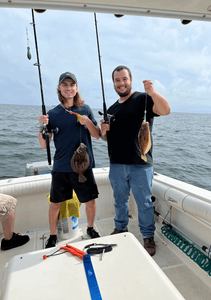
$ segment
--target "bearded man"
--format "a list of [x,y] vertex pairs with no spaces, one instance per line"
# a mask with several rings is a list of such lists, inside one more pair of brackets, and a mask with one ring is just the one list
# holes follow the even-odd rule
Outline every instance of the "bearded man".
[[109,177],[114,194],[115,201],[114,205],[116,214],[114,219],[115,225],[115,230],[110,234],[116,234],[128,231],[129,214],[128,209],[130,192],[131,188],[138,208],[138,215],[139,227],[143,237],[144,243],[144,247],[152,257],[156,251],[156,246],[154,240],[155,225],[154,218],[154,210],[151,198],[152,192],[153,167],[152,146],[146,155],[147,161],[144,161],[141,157],[142,154],[139,145],[138,134],[146,112],[146,120],[149,124],[150,133],[152,142],[152,129],[154,117],[170,114],[170,107],[167,100],[155,90],[151,80],[143,80],[145,92],[143,93],[132,90],[132,77],[130,69],[125,66],[118,66],[112,73],[112,78],[115,90],[120,97],[107,111],[109,115],[114,115],[115,121],[108,125],[101,119],[101,136],[103,140],[108,142],[108,146],[110,162],[110,168]]

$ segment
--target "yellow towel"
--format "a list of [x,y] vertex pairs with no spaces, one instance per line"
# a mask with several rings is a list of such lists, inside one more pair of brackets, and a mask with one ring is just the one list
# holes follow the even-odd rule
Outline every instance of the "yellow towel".
[[[62,220],[64,218],[69,218],[70,216],[74,216],[78,218],[80,218],[80,208],[81,204],[78,199],[76,194],[73,190],[73,198],[65,201],[62,204],[60,208],[59,220]],[[50,203],[50,195],[47,195],[47,198]]]

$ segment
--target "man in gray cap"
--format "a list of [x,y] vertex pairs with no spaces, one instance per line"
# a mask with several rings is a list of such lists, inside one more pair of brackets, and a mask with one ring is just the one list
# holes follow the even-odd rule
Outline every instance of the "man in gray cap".
[[[86,204],[87,224],[88,222],[87,234],[92,238],[96,238],[100,236],[93,227],[96,213],[96,206],[95,199],[98,198],[98,189],[94,177],[92,169],[95,165],[92,148],[91,136],[97,139],[100,139],[100,130],[95,119],[92,111],[88,105],[84,103],[78,91],[78,87],[77,80],[74,73],[66,72],[60,75],[57,91],[60,104],[46,114],[39,117],[39,122],[47,124],[48,130],[51,131],[57,129],[58,133],[54,135],[54,143],[56,149],[54,159],[50,197],[51,204],[49,210],[50,232],[50,237],[47,242],[46,247],[47,248],[56,246],[57,238],[56,229],[60,208],[62,202],[72,198],[72,191],[75,191],[80,202]],[[73,170],[70,162],[73,155],[81,143],[85,144],[90,162],[88,168],[84,173],[86,180],[85,182],[79,182],[77,173]],[[46,149],[46,142],[40,131],[39,136],[39,141],[42,148]]]

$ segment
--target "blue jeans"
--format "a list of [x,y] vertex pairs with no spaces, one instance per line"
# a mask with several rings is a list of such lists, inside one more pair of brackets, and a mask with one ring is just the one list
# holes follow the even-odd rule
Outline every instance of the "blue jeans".
[[151,194],[153,173],[153,167],[145,167],[137,165],[113,164],[113,162],[110,166],[110,170],[109,177],[114,194],[115,202],[114,204],[115,208],[116,215],[114,219],[115,223],[115,227],[120,230],[126,230],[129,220],[129,215],[128,208],[129,202],[130,190],[131,188],[138,208],[138,219],[140,230],[144,238],[150,237],[154,235],[155,227],[154,214],[154,210],[151,198]]

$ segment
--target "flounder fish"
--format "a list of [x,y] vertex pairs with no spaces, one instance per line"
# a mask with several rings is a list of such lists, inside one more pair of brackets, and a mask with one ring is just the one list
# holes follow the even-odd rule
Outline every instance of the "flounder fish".
[[90,162],[88,154],[86,150],[87,146],[83,143],[80,143],[80,145],[76,150],[73,155],[71,161],[71,166],[74,172],[78,174],[78,181],[80,182],[84,182],[87,180],[83,174],[87,169],[89,166]]
[[150,150],[151,146],[151,139],[150,135],[149,124],[148,122],[143,120],[141,127],[139,131],[138,138],[139,144],[141,151],[141,157],[146,163],[147,159],[147,158],[145,154]]

